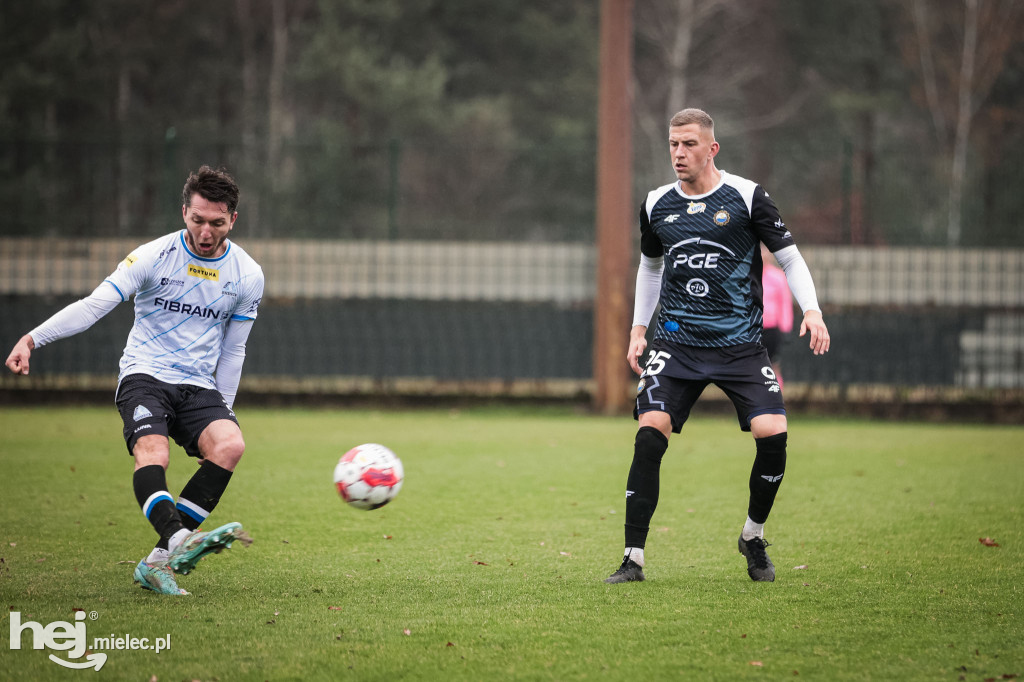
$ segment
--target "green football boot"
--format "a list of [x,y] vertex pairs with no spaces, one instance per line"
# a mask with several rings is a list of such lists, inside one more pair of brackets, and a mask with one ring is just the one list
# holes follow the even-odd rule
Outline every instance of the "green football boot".
[[209,532],[195,531],[171,552],[167,563],[173,571],[180,574],[188,574],[193,570],[201,558],[210,553],[219,553],[225,549],[230,547],[235,540],[241,540],[245,542],[251,542],[239,523],[233,522],[219,527]]
[[143,558],[134,570],[134,579],[142,588],[162,594],[182,596],[189,595],[187,591],[178,587],[174,573],[166,563],[148,563]]

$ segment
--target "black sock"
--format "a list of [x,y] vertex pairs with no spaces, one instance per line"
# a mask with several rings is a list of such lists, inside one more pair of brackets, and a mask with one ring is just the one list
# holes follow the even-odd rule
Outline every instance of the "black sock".
[[747,516],[754,522],[764,524],[772,508],[785,471],[786,457],[787,433],[783,432],[772,436],[755,439],[756,454],[749,481],[750,496]]
[[658,502],[660,481],[660,465],[668,444],[666,436],[653,427],[641,427],[637,432],[633,459],[627,480],[625,535],[625,547],[644,548],[649,530],[650,522]]
[[133,477],[133,486],[136,497],[142,511],[160,536],[160,545],[166,548],[167,540],[176,532],[185,527],[175,505],[173,499],[167,490],[166,473],[161,465],[148,465],[135,470]]
[[203,461],[198,470],[188,482],[179,496],[177,507],[185,527],[191,530],[197,529],[204,520],[209,516],[217,505],[231,478],[233,473],[209,461]]

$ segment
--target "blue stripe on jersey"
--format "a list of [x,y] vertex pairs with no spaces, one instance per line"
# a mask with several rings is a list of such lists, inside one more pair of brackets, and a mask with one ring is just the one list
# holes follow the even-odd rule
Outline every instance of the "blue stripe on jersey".
[[112,282],[108,279],[103,281],[108,284],[114,288],[120,297],[122,302],[127,300],[124,294],[118,286]]

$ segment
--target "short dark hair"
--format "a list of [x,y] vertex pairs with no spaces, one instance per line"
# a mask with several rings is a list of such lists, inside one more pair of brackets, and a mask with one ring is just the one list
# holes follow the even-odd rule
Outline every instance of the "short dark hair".
[[226,204],[229,213],[234,215],[239,201],[239,189],[234,179],[226,169],[222,168],[215,170],[207,165],[203,165],[199,170],[190,174],[184,186],[182,194],[183,205],[189,206],[192,194],[198,194],[210,202]]

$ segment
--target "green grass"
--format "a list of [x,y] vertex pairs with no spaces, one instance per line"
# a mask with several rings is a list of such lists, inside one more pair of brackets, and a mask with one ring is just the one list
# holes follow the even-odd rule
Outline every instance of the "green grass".
[[[248,451],[212,522],[242,521],[256,542],[206,559],[180,583],[194,595],[184,598],[161,597],[132,586],[131,571],[156,538],[136,505],[116,411],[111,409],[5,409],[0,416],[0,603],[35,622],[73,621],[75,608],[97,614],[87,625],[89,640],[114,633],[153,638],[172,635],[169,651],[111,651],[100,673],[61,669],[24,636],[21,650],[9,649],[7,622],[0,633],[0,679],[217,680],[983,680],[1024,674],[1024,428],[792,419],[787,475],[766,533],[779,576],[774,584],[751,583],[735,544],[746,511],[746,484],[754,446],[731,419],[696,417],[671,444],[663,466],[661,502],[648,541],[646,583],[609,586],[601,582],[621,561],[624,486],[636,427],[630,419],[579,415],[567,410],[282,411],[241,409]],[[331,473],[337,456],[361,442],[385,442],[404,459],[406,484],[394,503],[370,513],[347,508],[332,489]],[[195,464],[175,448],[169,478],[173,492],[180,490]],[[978,538],[993,538],[1000,547],[985,547]]]

